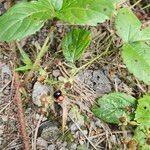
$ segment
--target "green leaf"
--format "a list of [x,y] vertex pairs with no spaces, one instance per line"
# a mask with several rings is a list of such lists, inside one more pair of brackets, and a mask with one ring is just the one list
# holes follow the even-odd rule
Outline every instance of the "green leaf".
[[116,18],[116,22],[115,22],[118,35],[122,38],[124,42],[132,42],[134,37],[140,32],[141,24],[141,22],[139,20],[130,9],[126,8],[121,8],[123,9],[120,9]]
[[134,43],[136,41],[146,41],[150,40],[150,26],[148,27],[147,27],[143,29],[136,34],[136,37],[135,35],[133,39]]
[[50,0],[38,0],[40,1],[24,2],[17,4],[8,10],[5,14],[0,17],[0,40],[5,41],[19,40],[25,37],[34,33],[41,28],[46,20],[53,17],[54,13],[55,12],[52,12],[53,7],[51,5]]
[[97,25],[97,23],[101,23],[105,21],[106,19],[110,19],[109,18],[115,9],[113,3],[112,4],[111,0],[85,0],[64,0],[62,9],[60,11],[57,15],[58,18],[62,20],[71,24],[86,25]]
[[138,43],[126,44],[124,44],[122,54],[123,60],[127,67],[130,72],[134,74],[134,76],[138,78],[138,79],[143,81],[144,83],[149,84],[150,84],[150,47],[144,43],[140,42],[136,42]]
[[58,11],[62,8],[63,2],[63,0],[51,0],[51,2],[55,10]]
[[32,65],[32,62],[28,55],[22,48],[18,42],[17,44],[18,48],[22,57],[22,60],[24,64],[28,65]]
[[140,125],[141,126],[146,126],[148,129],[150,126],[150,97],[149,95],[145,95],[144,97],[138,100],[138,104],[135,114],[135,119]]
[[138,142],[139,147],[137,147],[141,150],[149,150],[150,149],[150,145],[147,144],[147,139],[150,138],[150,133],[146,132],[144,128],[141,128],[141,126],[139,126],[135,129],[133,138],[136,139],[137,143]]
[[120,123],[119,119],[123,117],[124,117],[128,120],[134,119],[133,118],[134,114],[132,112],[132,108],[133,110],[136,106],[136,100],[132,96],[126,95],[127,94],[116,92],[118,93],[113,93],[106,95],[105,95],[101,98],[99,98],[98,102],[99,106],[93,106],[92,110],[95,115],[104,121],[108,123],[118,124]]
[[120,3],[124,1],[122,0],[110,0],[115,4]]
[[22,66],[15,69],[15,71],[19,71],[24,72],[30,70],[32,67],[32,65],[24,65],[26,66]]
[[67,33],[67,34],[64,38],[62,43],[63,53],[67,61],[72,62],[72,63],[77,60],[81,58],[82,55],[85,50],[89,45],[91,40],[90,32],[86,31],[87,30],[77,29],[72,29],[71,31]]

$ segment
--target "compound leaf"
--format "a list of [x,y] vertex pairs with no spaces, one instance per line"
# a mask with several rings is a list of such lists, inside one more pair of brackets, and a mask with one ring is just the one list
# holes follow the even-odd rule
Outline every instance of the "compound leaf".
[[146,95],[144,97],[138,100],[138,104],[135,114],[135,119],[140,125],[141,126],[146,126],[148,129],[150,126],[150,96]]
[[118,93],[113,93],[106,95],[105,95],[101,98],[99,98],[98,102],[99,106],[93,106],[92,110],[95,115],[104,121],[108,123],[119,124],[120,122],[119,120],[123,117],[125,117],[127,121],[133,119],[134,114],[132,112],[136,105],[136,100],[132,96],[126,95],[127,94],[116,92]]
[[90,32],[89,32],[85,30],[79,29],[73,29],[69,32],[68,32],[64,38],[62,43],[63,53],[67,61],[71,62],[72,63],[77,60],[81,58],[82,55],[85,50],[89,45],[91,40]]
[[51,0],[38,0],[40,1],[24,2],[17,4],[11,8],[4,14],[0,17],[0,40],[5,41],[19,40],[25,37],[34,33],[41,28],[46,20],[53,17],[52,7],[50,1]]
[[71,24],[86,25],[97,25],[97,23],[101,23],[105,21],[106,19],[110,19],[109,18],[115,9],[113,4],[111,0],[85,0],[87,1],[83,0],[64,0],[62,9],[60,11],[57,15],[58,18],[62,20]]
[[122,54],[123,60],[127,67],[130,72],[134,74],[134,76],[138,78],[138,79],[143,81],[144,83],[149,84],[150,84],[150,47],[144,43],[140,42],[135,42],[137,43],[126,44],[128,43],[124,44]]

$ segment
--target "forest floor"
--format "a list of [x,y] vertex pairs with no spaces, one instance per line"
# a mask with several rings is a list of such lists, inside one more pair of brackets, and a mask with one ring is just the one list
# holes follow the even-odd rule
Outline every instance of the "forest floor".
[[[91,111],[91,106],[95,103],[97,98],[105,94],[116,91],[123,92],[138,98],[150,90],[150,87],[137,80],[133,75],[129,73],[121,58],[121,50],[122,42],[118,36],[114,33],[113,22],[108,21],[95,27],[84,27],[92,32],[92,41],[81,59],[75,63],[77,66],[81,66],[97,57],[107,49],[109,49],[107,53],[97,59],[92,63],[81,70],[75,77],[75,81],[72,85],[68,83],[62,84],[60,82],[70,78],[70,69],[66,64],[65,60],[62,54],[61,45],[61,41],[67,31],[71,28],[76,28],[58,21],[48,21],[40,31],[35,34],[20,41],[18,45],[15,48],[18,53],[14,54],[13,43],[4,43],[0,42],[0,149],[5,150],[21,150],[23,145],[21,132],[20,134],[19,129],[23,126],[18,123],[18,110],[16,107],[14,100],[16,95],[17,83],[20,87],[18,93],[21,93],[20,97],[22,101],[26,124],[25,124],[29,139],[32,149],[47,150],[74,150],[78,149],[87,150],[95,149],[100,150],[119,150],[128,149],[128,143],[134,130],[129,126],[123,130],[120,126],[108,124],[95,117]],[[43,45],[52,25],[55,25],[55,29],[51,34],[51,42],[48,53],[44,56],[40,62],[41,70],[38,72],[32,72],[28,83],[26,78],[30,72],[14,73],[16,67],[14,64],[21,66],[20,54],[18,50],[19,46],[27,52],[33,62],[34,62],[40,49]],[[144,5],[142,1],[136,4],[133,9],[138,18],[146,25],[150,20],[150,12],[148,8],[144,9],[143,8],[150,3],[148,0],[145,0]],[[64,96],[65,104],[56,102],[53,97],[54,90],[61,90]],[[0,0],[0,14],[3,14],[7,9],[7,2]],[[130,6],[135,4],[135,2],[127,2],[122,5]],[[64,134],[62,131],[62,126],[64,126]],[[18,79],[16,85],[15,82],[16,78]],[[64,124],[62,124],[62,115],[63,118]]]

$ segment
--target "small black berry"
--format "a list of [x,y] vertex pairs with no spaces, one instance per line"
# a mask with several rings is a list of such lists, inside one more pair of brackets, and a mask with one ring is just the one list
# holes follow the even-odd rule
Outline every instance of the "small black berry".
[[62,92],[60,90],[56,90],[58,91],[55,91],[53,95],[54,97],[54,98],[58,99],[61,95],[62,97]]

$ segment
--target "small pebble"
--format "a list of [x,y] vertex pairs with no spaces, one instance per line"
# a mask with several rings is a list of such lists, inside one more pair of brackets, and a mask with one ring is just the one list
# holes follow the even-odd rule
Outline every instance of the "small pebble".
[[77,144],[75,142],[72,146],[71,144],[71,150],[76,150],[77,148]]
[[60,70],[53,70],[53,72],[52,73],[55,78],[58,78],[56,77],[60,76]]
[[43,148],[47,148],[48,144],[43,138],[39,137],[38,139],[37,137],[37,146],[42,146]]
[[73,123],[70,128],[70,130],[74,132],[74,131],[78,130],[77,126]]
[[55,150],[55,146],[53,144],[48,146],[48,150]]

